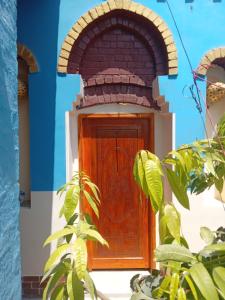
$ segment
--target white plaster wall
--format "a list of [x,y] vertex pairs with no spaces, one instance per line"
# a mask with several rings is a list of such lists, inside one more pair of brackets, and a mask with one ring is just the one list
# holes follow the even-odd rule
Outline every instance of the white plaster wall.
[[195,252],[197,252],[206,244],[201,240],[200,235],[200,227],[204,226],[208,227],[213,230],[215,230],[221,226],[225,226],[225,208],[223,203],[215,199],[214,194],[214,188],[205,192],[200,195],[196,196],[190,196],[190,211],[185,209],[174,199],[174,203],[181,213],[182,227],[182,231],[185,237],[189,243],[190,249]]
[[50,252],[50,247],[43,248],[42,246],[44,242],[48,235],[54,232],[62,227],[64,223],[63,220],[58,218],[59,211],[63,202],[56,196],[56,192],[31,192],[31,208],[21,208],[21,245],[22,267],[22,276],[41,275],[43,274],[43,270],[44,264],[49,256]]

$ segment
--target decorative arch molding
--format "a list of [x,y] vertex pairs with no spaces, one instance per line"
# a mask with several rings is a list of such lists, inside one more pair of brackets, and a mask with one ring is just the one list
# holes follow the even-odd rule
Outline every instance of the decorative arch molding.
[[[177,75],[178,71],[178,64],[177,51],[173,36],[165,21],[152,10],[142,5],[130,0],[109,0],[90,10],[79,19],[72,28],[66,37],[63,44],[58,62],[58,72],[63,73],[79,73],[79,67],[77,61],[73,64],[72,59],[71,52],[77,43],[81,42],[80,47],[80,58],[82,55],[90,41],[91,37],[82,40],[82,36],[93,23],[98,20],[103,19],[106,15],[113,14],[113,12],[118,11],[139,17],[155,29],[155,34],[160,37],[162,45],[165,47],[167,70],[160,69],[160,58],[155,55],[156,62],[158,61],[157,75]],[[114,20],[124,26],[132,28],[134,31],[134,27],[127,22],[127,20],[120,20],[115,17]],[[150,44],[155,53],[155,46],[151,38],[149,36],[144,39]],[[140,30],[136,28],[143,37],[146,35],[147,30],[144,32],[143,28]],[[99,34],[98,29],[93,32],[92,38]],[[102,31],[107,30],[107,25],[105,23],[105,29],[103,24],[102,27]],[[108,23],[108,27],[114,25]]]
[[212,49],[205,54],[201,60],[199,65],[197,69],[197,74],[205,76],[207,73],[207,71],[211,65],[215,64],[224,68],[225,68],[225,47],[220,47],[218,48]]
[[26,46],[21,44],[17,44],[17,56],[25,61],[29,68],[29,73],[35,73],[39,71],[39,69],[36,58],[35,57],[31,51],[31,50],[26,47]]

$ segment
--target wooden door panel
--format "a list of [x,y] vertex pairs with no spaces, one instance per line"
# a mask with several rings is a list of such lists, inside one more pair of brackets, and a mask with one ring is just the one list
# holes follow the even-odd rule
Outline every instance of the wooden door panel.
[[150,141],[149,130],[150,124],[148,119],[96,118],[94,119],[84,118],[82,121],[82,135],[81,139],[82,157],[81,168],[87,172],[98,186],[101,193],[101,199],[100,216],[99,220],[92,215],[99,231],[109,243],[110,248],[103,247],[96,243],[92,243],[89,248],[90,254],[90,267],[94,269],[133,268],[148,268],[150,264],[150,243],[149,228],[151,215],[148,204],[146,200],[140,202],[140,192],[133,178],[133,168],[134,158],[138,150],[145,148],[149,148]]

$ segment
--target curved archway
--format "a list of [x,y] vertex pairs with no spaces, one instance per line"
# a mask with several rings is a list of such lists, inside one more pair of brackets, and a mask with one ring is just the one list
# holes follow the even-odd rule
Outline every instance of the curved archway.
[[91,10],[79,19],[68,34],[63,44],[58,63],[58,71],[71,74],[80,74],[84,84],[84,96],[80,104],[80,108],[99,104],[112,103],[121,103],[125,102],[139,105],[149,107],[155,110],[161,110],[161,107],[153,96],[153,87],[155,78],[160,75],[177,74],[177,54],[172,35],[166,24],[159,16],[149,9],[141,5],[131,1],[118,1],[110,0]]
[[25,45],[19,44],[17,46],[17,56],[25,61],[29,68],[29,73],[34,73],[39,71],[39,70],[36,58],[35,57],[31,51],[31,50],[26,47]]
[[[155,34],[159,36],[162,43],[165,47],[166,56],[168,67],[167,71],[164,73],[171,75],[176,75],[178,71],[177,51],[173,36],[165,21],[152,10],[142,5],[132,1],[128,0],[110,0],[90,10],[77,21],[68,34],[63,43],[58,64],[58,71],[64,73],[70,73],[73,71],[69,68],[71,61],[71,52],[77,42],[80,41],[83,34],[88,29],[90,25],[94,23],[98,20],[102,19],[116,11],[122,13],[128,13],[137,17],[146,22],[150,27],[154,28]],[[90,40],[84,39],[81,45],[81,49],[85,50],[86,47]],[[118,20],[118,22],[121,22],[125,25],[129,25],[126,20]],[[97,31],[93,33],[93,37],[99,33]],[[148,38],[147,41],[151,44],[152,40]],[[144,33],[142,27],[142,31],[143,37],[146,32]]]
[[212,49],[207,52],[203,57],[201,60],[199,65],[197,69],[197,73],[204,76],[207,74],[207,70],[211,67],[210,66],[214,64],[219,66],[223,68],[225,68],[225,47],[221,47],[213,49]]

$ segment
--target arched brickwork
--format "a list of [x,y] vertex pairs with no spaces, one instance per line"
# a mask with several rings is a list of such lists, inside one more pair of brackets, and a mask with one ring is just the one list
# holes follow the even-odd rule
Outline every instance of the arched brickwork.
[[158,75],[177,74],[177,58],[176,49],[171,33],[162,19],[149,9],[139,4],[129,1],[118,1],[110,0],[90,11],[85,15],[79,19],[67,36],[63,45],[58,63],[58,71],[73,74],[81,74],[84,84],[84,96],[81,107],[95,105],[95,104],[128,102],[149,107],[160,110],[159,106],[152,96],[152,82]]
[[213,64],[215,64],[224,68],[225,70],[225,47],[218,47],[220,48],[216,48],[209,51],[204,55],[198,67],[197,72],[200,75],[206,76],[208,68]]
[[34,73],[39,71],[38,65],[36,59],[31,51],[25,46],[21,44],[18,44],[17,47],[17,56],[25,61],[29,67],[29,73]]

